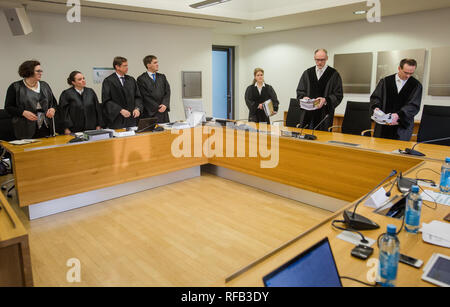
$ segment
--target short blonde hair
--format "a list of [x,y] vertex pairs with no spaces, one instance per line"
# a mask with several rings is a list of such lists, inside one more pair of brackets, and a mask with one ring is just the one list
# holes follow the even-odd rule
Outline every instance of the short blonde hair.
[[328,57],[328,51],[325,49],[321,48],[316,50],[315,49],[314,55],[316,55],[319,51],[323,51]]

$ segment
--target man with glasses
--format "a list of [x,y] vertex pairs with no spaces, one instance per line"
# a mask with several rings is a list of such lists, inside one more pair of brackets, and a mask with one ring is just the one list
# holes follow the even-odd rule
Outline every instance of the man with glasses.
[[[300,122],[301,127],[313,129],[323,120],[323,121],[316,129],[326,131],[333,125],[334,112],[335,108],[341,103],[343,96],[342,80],[338,72],[333,68],[327,65],[328,57],[327,50],[323,49],[317,49],[314,54],[314,58],[316,65],[306,70],[301,77],[297,89],[297,99],[315,99],[315,110],[302,110]],[[328,119],[323,119],[328,115]]]
[[370,98],[371,107],[374,112],[380,110],[387,114],[391,114],[392,122],[388,125],[381,125],[377,124],[375,128],[374,136],[377,137],[409,141],[413,132],[415,115],[419,112],[422,98],[422,85],[413,75],[417,67],[417,62],[413,59],[402,59],[398,68],[398,73],[388,76],[380,80],[375,90],[372,94]]

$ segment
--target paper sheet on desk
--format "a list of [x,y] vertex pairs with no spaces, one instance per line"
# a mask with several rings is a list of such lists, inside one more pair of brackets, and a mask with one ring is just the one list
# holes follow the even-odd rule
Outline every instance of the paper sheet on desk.
[[422,233],[422,237],[424,241],[428,243],[445,247],[450,248],[450,224],[434,220],[428,224],[422,222],[422,227],[420,230]]
[[445,194],[428,190],[423,190],[425,191],[421,193],[422,200],[433,202],[435,202],[439,204],[450,206],[450,195]]

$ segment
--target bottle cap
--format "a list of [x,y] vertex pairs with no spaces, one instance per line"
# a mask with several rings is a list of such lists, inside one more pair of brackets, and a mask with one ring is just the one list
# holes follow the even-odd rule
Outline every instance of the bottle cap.
[[419,187],[416,185],[412,185],[411,190],[411,192],[416,193],[420,192],[419,191]]
[[396,234],[396,226],[391,224],[388,224],[387,227],[387,233],[390,234]]
[[450,157],[446,157],[445,161],[446,163],[450,163]]

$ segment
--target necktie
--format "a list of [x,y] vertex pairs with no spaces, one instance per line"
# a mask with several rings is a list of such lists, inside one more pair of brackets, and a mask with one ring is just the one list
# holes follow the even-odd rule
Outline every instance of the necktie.
[[155,82],[156,80],[156,74],[153,73],[152,76],[152,78]]
[[320,79],[322,75],[323,71],[323,69],[318,69],[318,79]]
[[123,87],[125,84],[125,77],[120,77],[122,85]]

